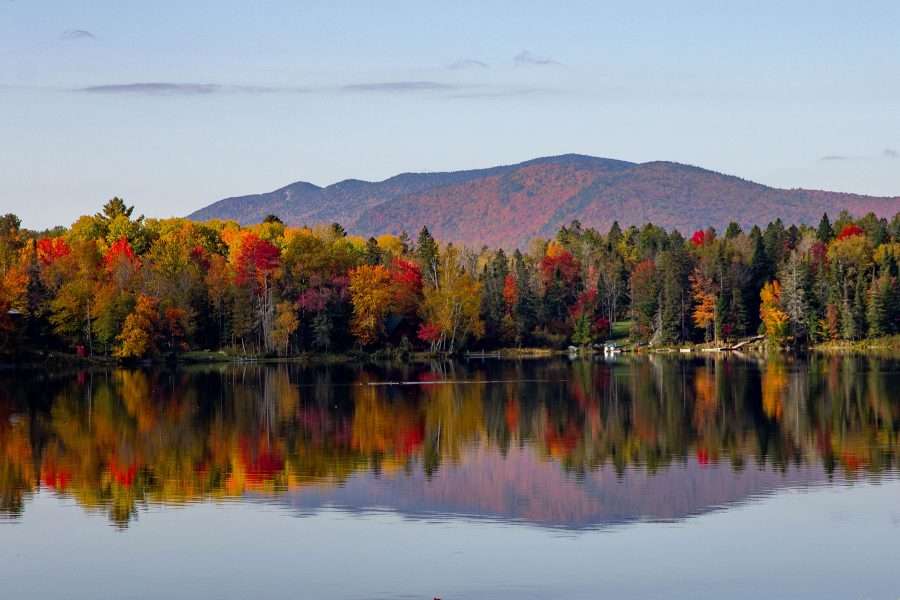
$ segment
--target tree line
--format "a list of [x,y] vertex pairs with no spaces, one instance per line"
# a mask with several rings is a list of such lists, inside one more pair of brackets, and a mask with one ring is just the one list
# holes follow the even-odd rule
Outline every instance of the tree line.
[[773,343],[802,345],[896,334],[900,328],[900,213],[890,221],[871,214],[856,220],[844,212],[832,223],[826,214],[816,228],[775,222],[746,231],[732,222],[722,234],[711,228],[685,236],[651,224],[623,229],[615,223],[606,234],[572,221],[551,239],[535,239],[527,250],[475,249],[436,241],[424,227],[414,240],[405,233],[366,239],[348,234],[339,224],[290,228],[274,215],[251,227],[224,220],[198,223],[183,219],[146,219],[115,197],[96,214],[82,217],[69,227],[37,232],[24,229],[15,214],[0,216],[0,349],[5,355],[37,350],[54,350],[127,359],[171,355],[192,349],[223,349],[239,355],[287,356],[307,352],[418,350],[451,354],[467,348],[586,346],[609,338],[614,324],[627,321],[632,341],[657,345],[729,340],[764,333]]

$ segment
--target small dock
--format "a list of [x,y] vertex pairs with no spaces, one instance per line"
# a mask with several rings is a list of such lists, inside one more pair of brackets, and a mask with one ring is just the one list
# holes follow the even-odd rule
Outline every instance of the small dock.
[[[700,347],[699,352],[727,352],[736,351],[756,342],[763,340],[766,336],[760,335],[745,339],[734,344],[714,347]],[[690,349],[682,347],[681,352],[690,352]]]

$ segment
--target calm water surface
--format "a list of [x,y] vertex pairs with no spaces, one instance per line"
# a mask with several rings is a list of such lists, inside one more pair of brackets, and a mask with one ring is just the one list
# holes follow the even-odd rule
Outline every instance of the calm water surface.
[[386,367],[215,366],[174,371],[101,370],[55,374],[0,374],[0,598],[760,598],[900,599],[900,362],[888,359],[815,356],[805,360],[638,358],[611,362],[553,361],[442,363]]

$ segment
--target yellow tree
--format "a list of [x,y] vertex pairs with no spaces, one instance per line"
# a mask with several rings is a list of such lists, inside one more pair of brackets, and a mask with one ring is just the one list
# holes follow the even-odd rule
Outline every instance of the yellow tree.
[[118,337],[121,345],[115,352],[116,356],[122,358],[142,358],[152,353],[156,348],[156,338],[158,326],[158,304],[155,298],[141,294],[132,313],[126,318],[121,333]]
[[290,341],[290,337],[298,328],[300,323],[294,305],[289,302],[279,302],[276,307],[273,331],[272,335],[275,346],[281,355],[287,355]]
[[351,326],[351,331],[364,347],[377,341],[383,330],[384,319],[388,312],[392,295],[391,275],[387,268],[380,265],[362,265],[353,269],[349,273],[349,288],[353,309],[353,316]]
[[435,286],[426,286],[421,314],[425,322],[421,331],[427,330],[434,350],[453,353],[468,335],[481,336],[484,330],[484,324],[480,317],[481,297],[481,284],[461,267],[459,251],[450,244],[440,256],[440,266]]
[[96,317],[97,293],[96,289],[101,269],[101,261],[96,242],[92,240],[74,240],[71,245],[71,253],[54,262],[48,269],[50,271],[48,279],[55,279],[55,295],[51,303],[51,321],[57,333],[77,343],[87,342],[87,345],[93,355],[93,322]]
[[690,283],[695,306],[692,316],[694,322],[697,327],[704,330],[705,339],[708,340],[710,331],[713,330],[717,315],[717,302],[716,295],[711,291],[713,284],[711,279],[703,274],[698,268],[690,276]]
[[765,335],[774,343],[780,343],[784,338],[786,334],[789,317],[786,312],[782,309],[781,302],[781,286],[778,280],[774,280],[765,284],[760,293],[761,304],[760,307],[760,317],[765,328]]
[[[828,261],[840,295],[839,311],[841,335],[844,339],[856,339],[861,333],[860,328],[864,307],[854,292],[861,286],[865,286],[865,278],[872,266],[872,246],[867,237],[861,233],[847,235],[847,230],[854,231],[849,225],[830,245],[828,251]],[[886,258],[883,254],[880,258]]]

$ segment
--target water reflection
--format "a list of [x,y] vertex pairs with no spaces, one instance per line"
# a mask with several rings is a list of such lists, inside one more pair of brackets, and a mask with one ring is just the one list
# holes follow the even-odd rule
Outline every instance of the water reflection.
[[[174,505],[222,498],[279,502],[305,512],[330,505],[353,511],[388,509],[410,516],[465,515],[572,528],[594,527],[636,519],[679,519],[783,487],[896,475],[900,421],[900,373],[894,360],[816,355],[808,360],[775,360],[643,358],[612,363],[549,361],[426,364],[397,367],[359,367],[235,366],[171,371],[113,370],[61,375],[4,376],[0,381],[0,516],[15,520],[40,489],[67,496],[90,511],[103,511],[116,526],[126,527],[147,504]],[[415,385],[375,385],[385,382],[411,382]]]

